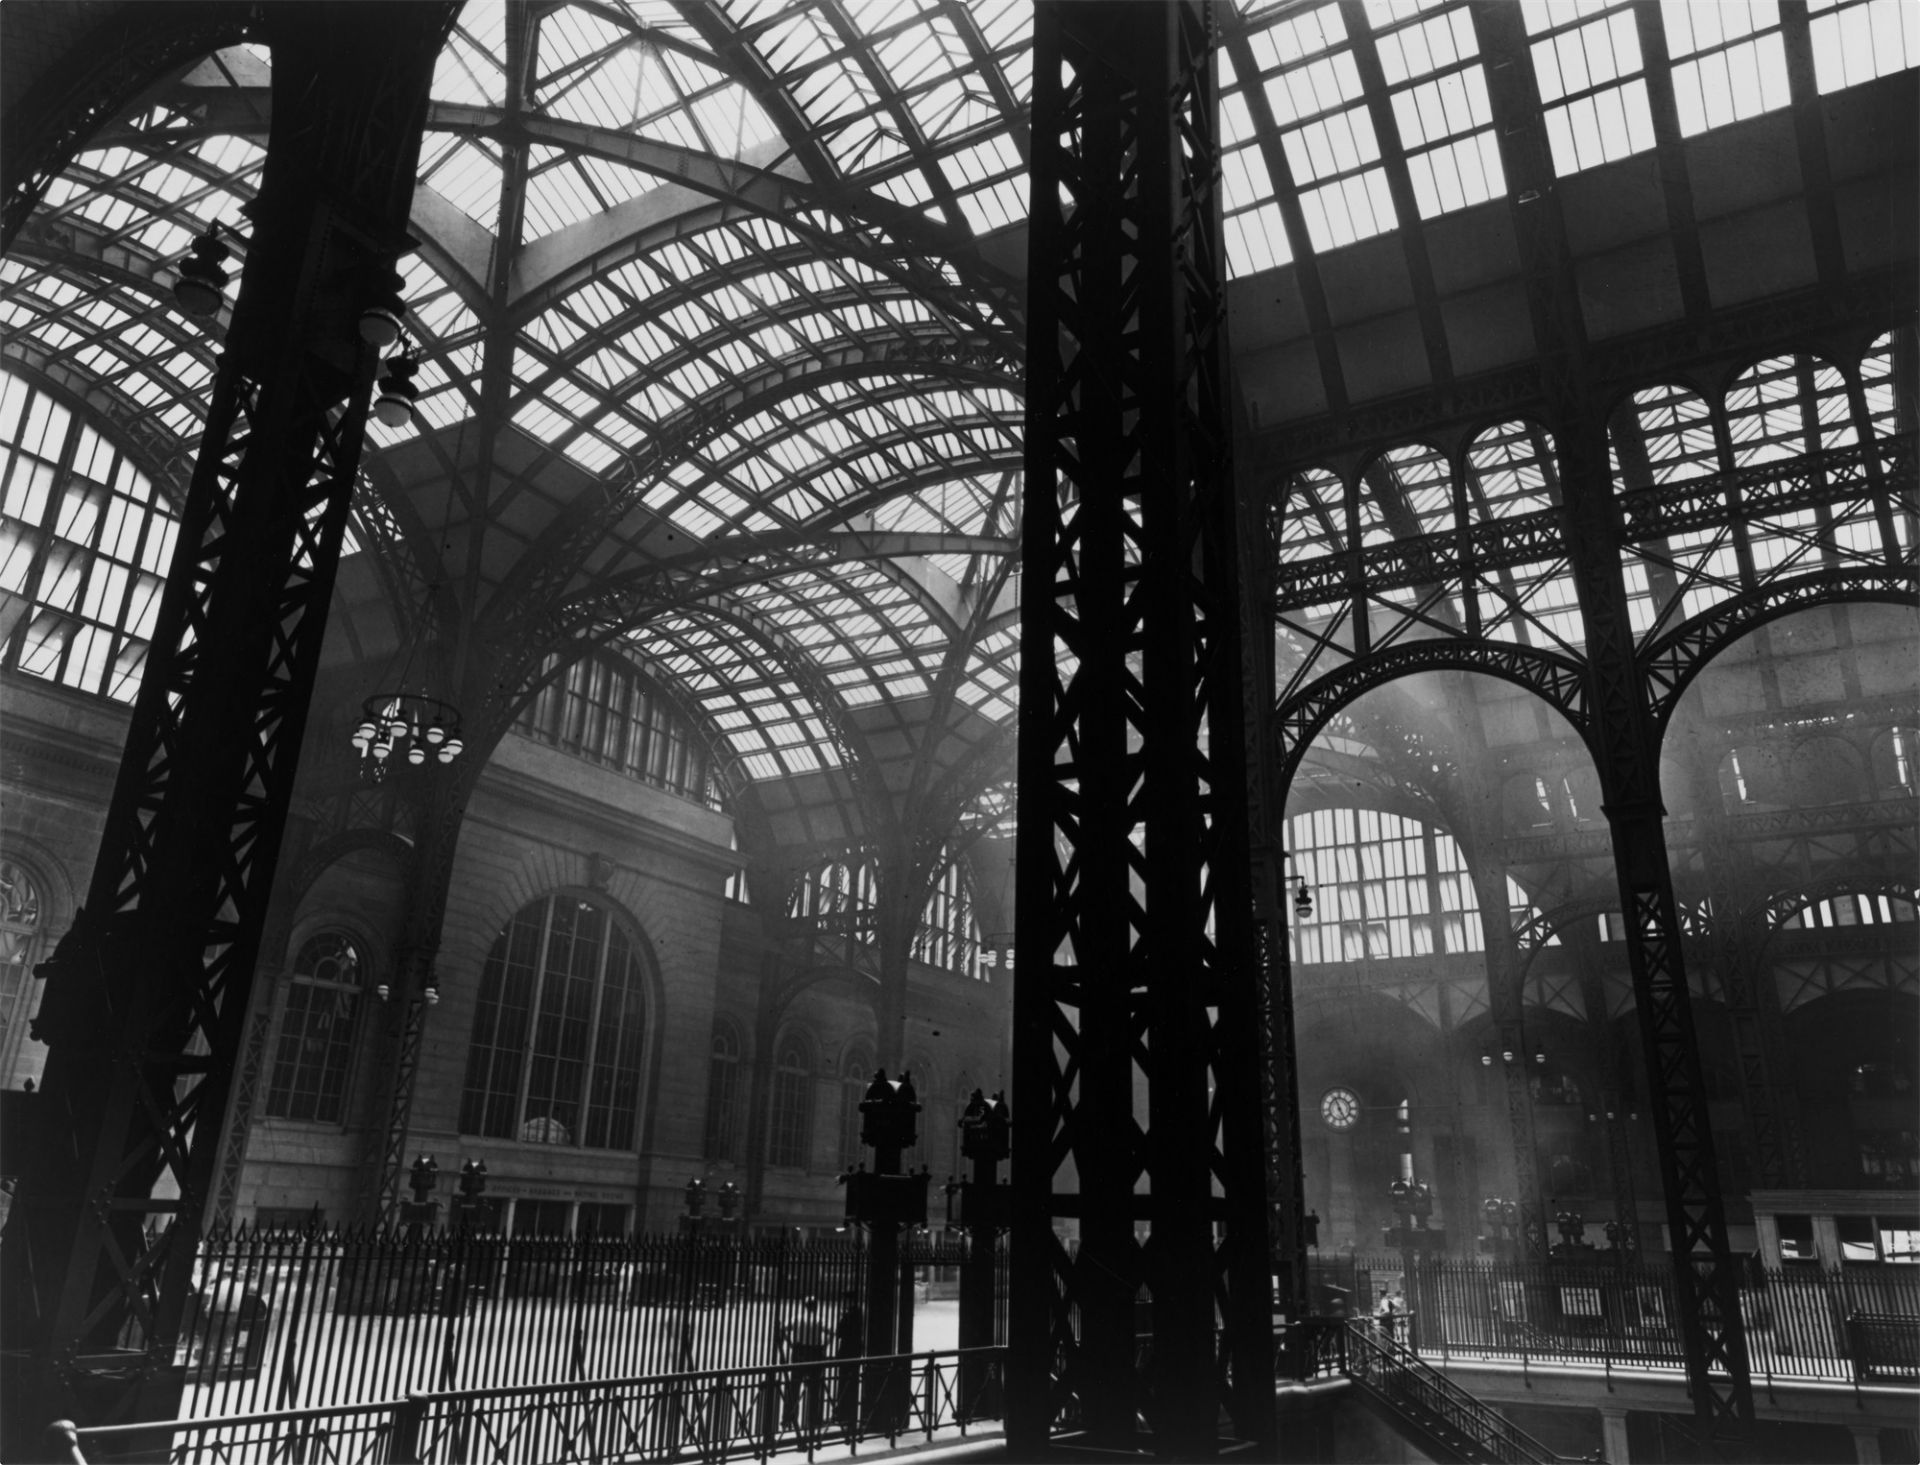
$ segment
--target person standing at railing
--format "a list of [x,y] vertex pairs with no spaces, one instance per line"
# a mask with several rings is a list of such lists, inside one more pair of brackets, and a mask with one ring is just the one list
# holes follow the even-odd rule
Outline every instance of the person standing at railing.
[[785,1397],[785,1425],[792,1426],[801,1424],[799,1404],[803,1389],[806,1400],[804,1427],[809,1430],[817,1428],[820,1417],[824,1369],[810,1365],[824,1364],[831,1334],[821,1316],[818,1298],[810,1295],[804,1299],[799,1316],[779,1329],[777,1337],[786,1347],[790,1367]]
[[1401,1309],[1400,1301],[1395,1295],[1386,1294],[1381,1297],[1376,1315],[1387,1342],[1391,1344],[1397,1341],[1398,1334],[1399,1316]]

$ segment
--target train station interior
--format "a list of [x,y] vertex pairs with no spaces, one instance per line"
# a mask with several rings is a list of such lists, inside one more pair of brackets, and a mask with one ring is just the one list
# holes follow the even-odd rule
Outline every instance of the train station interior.
[[[1895,0],[1131,0],[466,0],[466,4],[15,0],[0,9],[0,1030],[6,1367],[20,1380],[110,1345],[168,1359],[206,1268],[181,1236],[374,1235],[402,1214],[426,1156],[472,1232],[584,1246],[725,1225],[737,1245],[846,1246],[854,1171],[928,1175],[927,1245],[973,1233],[941,1192],[970,1169],[979,1095],[1011,1104],[1006,1459],[1083,1429],[1097,1452],[1182,1460],[1251,1438],[1267,1459],[1915,1460],[1920,1450],[1920,950],[1917,927],[1920,12]],[[1425,1361],[1547,1452],[1478,1455],[1431,1420],[1321,1418],[1279,1324],[1335,1314]],[[876,1077],[910,1077],[918,1130],[896,1154],[866,1135]],[[1158,1348],[1102,1345],[1100,1320],[1127,1315]],[[1283,1406],[1247,1423],[1271,1356]]]

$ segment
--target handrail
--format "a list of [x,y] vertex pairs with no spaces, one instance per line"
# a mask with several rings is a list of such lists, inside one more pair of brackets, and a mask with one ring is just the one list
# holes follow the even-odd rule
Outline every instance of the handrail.
[[1347,1351],[1349,1376],[1383,1396],[1390,1404],[1427,1414],[1477,1445],[1481,1459],[1513,1465],[1557,1465],[1561,1457],[1492,1408],[1422,1360],[1409,1349],[1379,1335],[1370,1320],[1351,1320],[1348,1325],[1350,1339]]
[[[164,1458],[175,1464],[259,1455],[306,1441],[331,1440],[326,1458],[375,1465],[470,1458],[469,1433],[483,1433],[499,1460],[554,1459],[528,1431],[530,1420],[544,1426],[586,1408],[625,1422],[631,1436],[620,1458],[680,1458],[689,1447],[704,1460],[767,1456],[789,1448],[809,1449],[829,1439],[848,1443],[957,1429],[962,1436],[998,1417],[997,1363],[1004,1349],[988,1347],[824,1359],[741,1368],[410,1394],[377,1402],[210,1418],[151,1421],[74,1429],[63,1420],[55,1438],[75,1459],[114,1457],[158,1436],[168,1439]],[[598,1431],[562,1429],[564,1460],[601,1459]],[[976,1375],[964,1372],[975,1359],[988,1365]]]

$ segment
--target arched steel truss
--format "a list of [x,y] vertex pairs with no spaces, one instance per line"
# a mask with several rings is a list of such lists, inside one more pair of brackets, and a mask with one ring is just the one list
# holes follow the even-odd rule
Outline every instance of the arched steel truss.
[[1339,710],[1370,691],[1402,677],[1437,671],[1473,672],[1500,678],[1534,693],[1560,713],[1584,739],[1589,735],[1586,705],[1587,671],[1579,661],[1559,653],[1503,643],[1444,638],[1401,645],[1354,662],[1322,677],[1277,707],[1273,719],[1279,764],[1279,787],[1287,787],[1315,736]]

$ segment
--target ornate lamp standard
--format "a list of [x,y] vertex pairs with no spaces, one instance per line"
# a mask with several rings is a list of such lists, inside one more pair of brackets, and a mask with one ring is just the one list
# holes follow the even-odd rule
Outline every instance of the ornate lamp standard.
[[1482,1212],[1487,1232],[1481,1239],[1482,1248],[1500,1262],[1514,1261],[1518,1245],[1521,1220],[1520,1206],[1512,1200],[1494,1197],[1483,1199]]
[[[997,1093],[990,1102],[978,1088],[971,1095],[959,1121],[962,1154],[973,1163],[973,1176],[948,1183],[948,1223],[967,1230],[967,1252],[961,1269],[959,1343],[962,1350],[987,1348],[993,1345],[994,1267],[997,1237],[1009,1224],[1009,1189],[998,1180],[998,1164],[1010,1155],[1010,1114],[1003,1094]],[[963,1355],[960,1367],[960,1418],[970,1418],[988,1386],[989,1374],[985,1355]]]
[[[862,1117],[861,1141],[874,1150],[874,1170],[857,1169],[840,1177],[847,1190],[845,1218],[869,1232],[865,1353],[872,1358],[912,1351],[912,1289],[900,1260],[901,1229],[925,1225],[929,1174],[924,1168],[917,1174],[902,1174],[902,1153],[916,1143],[919,1103],[908,1072],[891,1081],[878,1069],[859,1106]],[[881,1390],[882,1376],[870,1374],[866,1392],[881,1422],[905,1417],[905,1375],[884,1374],[890,1385]]]
[[1394,1180],[1389,1187],[1389,1201],[1401,1224],[1385,1231],[1386,1244],[1401,1251],[1408,1306],[1407,1344],[1410,1349],[1415,1346],[1415,1317],[1418,1312],[1419,1263],[1423,1256],[1445,1246],[1445,1229],[1428,1226],[1434,1203],[1431,1187],[1426,1183],[1402,1177]]
[[418,1156],[411,1167],[409,1184],[413,1194],[413,1200],[404,1204],[404,1218],[411,1238],[417,1238],[424,1230],[432,1227],[437,1220],[438,1202],[432,1199],[432,1193],[437,1183],[438,1168],[436,1159],[432,1155],[423,1154]]

